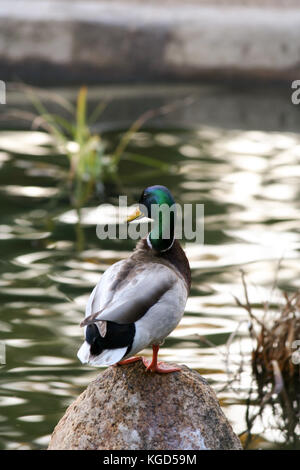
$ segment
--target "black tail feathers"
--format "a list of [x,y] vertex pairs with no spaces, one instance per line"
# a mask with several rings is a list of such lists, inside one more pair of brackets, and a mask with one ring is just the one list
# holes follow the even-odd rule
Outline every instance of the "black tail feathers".
[[98,328],[96,324],[97,323],[89,324],[86,329],[86,340],[90,345],[90,350],[92,355],[96,356],[100,354],[105,349],[114,349],[121,348],[127,346],[127,350],[125,354],[128,354],[132,346],[135,334],[135,327],[134,323],[127,324],[123,325],[113,322],[107,321],[107,325],[106,332],[104,337],[101,336]]

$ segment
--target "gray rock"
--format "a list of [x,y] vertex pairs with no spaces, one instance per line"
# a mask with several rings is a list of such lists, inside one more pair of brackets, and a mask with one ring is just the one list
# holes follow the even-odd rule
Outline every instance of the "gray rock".
[[215,394],[205,379],[185,366],[181,366],[181,372],[166,374],[157,374],[147,373],[140,361],[129,365],[108,368],[97,377],[67,410],[55,428],[48,449],[109,450],[162,450],[241,449],[241,443],[235,434],[221,409]]

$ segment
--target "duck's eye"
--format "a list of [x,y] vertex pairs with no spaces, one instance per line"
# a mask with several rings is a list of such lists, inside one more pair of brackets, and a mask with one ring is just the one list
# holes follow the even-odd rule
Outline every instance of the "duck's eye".
[[144,202],[147,198],[149,195],[149,193],[145,193],[145,192],[144,190],[139,200],[139,203],[144,203]]

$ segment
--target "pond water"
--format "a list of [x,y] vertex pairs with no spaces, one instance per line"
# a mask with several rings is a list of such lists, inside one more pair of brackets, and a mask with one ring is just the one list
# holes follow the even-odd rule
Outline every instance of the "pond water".
[[[60,196],[59,179],[66,173],[67,163],[65,157],[49,154],[47,135],[36,131],[0,131],[0,176],[1,210],[0,235],[1,259],[0,295],[1,300],[0,336],[6,351],[6,364],[0,366],[0,448],[5,449],[43,449],[47,447],[52,430],[68,406],[97,374],[97,369],[82,365],[75,356],[82,341],[82,331],[79,326],[89,294],[104,270],[114,262],[127,256],[135,246],[132,240],[99,240],[96,235],[96,224],[107,222],[97,220],[94,209],[104,201],[117,205],[119,194],[127,195],[130,205],[136,201],[144,187],[155,184],[163,184],[170,188],[177,203],[203,203],[205,208],[205,245],[185,241],[184,246],[192,268],[192,290],[182,322],[166,341],[161,351],[161,359],[186,364],[207,378],[217,394],[224,411],[235,431],[245,441],[250,417],[258,410],[250,363],[252,344],[248,330],[249,322],[248,313],[236,304],[235,297],[245,301],[240,269],[245,272],[250,302],[254,304],[256,315],[262,315],[266,301],[276,310],[282,303],[281,288],[289,292],[300,288],[300,271],[299,256],[300,242],[299,219],[300,135],[286,129],[260,130],[253,124],[246,129],[237,122],[215,126],[210,120],[192,125],[193,129],[148,127],[136,134],[129,147],[132,152],[160,159],[170,167],[167,173],[125,160],[121,162],[119,182],[113,185],[99,186],[98,198],[82,210],[81,229],[84,235],[83,251],[77,251],[78,226],[68,198]],[[277,448],[300,447],[299,441],[290,442],[280,408],[275,406],[267,409],[252,422],[250,448]],[[122,128],[104,131],[102,135],[108,150],[118,141],[122,132]]]

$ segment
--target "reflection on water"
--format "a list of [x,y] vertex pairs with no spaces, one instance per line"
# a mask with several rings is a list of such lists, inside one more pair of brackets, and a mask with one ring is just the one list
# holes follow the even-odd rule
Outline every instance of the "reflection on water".
[[[170,335],[161,351],[162,359],[184,363],[202,373],[214,387],[225,412],[237,433],[242,434],[247,430],[247,405],[255,413],[256,395],[248,395],[253,386],[250,365],[251,340],[249,336],[247,316],[234,300],[243,296],[240,269],[245,271],[249,284],[249,295],[258,316],[263,312],[264,301],[269,301],[275,309],[282,299],[273,284],[279,261],[278,286],[287,290],[300,288],[300,269],[298,258],[300,245],[299,212],[300,136],[290,133],[227,130],[209,127],[203,127],[194,131],[144,131],[137,134],[130,145],[134,152],[161,159],[170,165],[171,173],[161,176],[159,171],[128,162],[121,164],[120,193],[129,196],[129,203],[134,202],[144,187],[156,183],[164,184],[170,188],[178,203],[205,203],[205,246],[186,242],[185,248],[191,264],[193,284],[185,315],[179,327]],[[47,137],[40,133],[16,133],[0,132],[0,183],[2,213],[0,229],[1,259],[0,295],[1,299],[0,339],[6,342],[7,365],[1,366],[0,401],[0,442],[3,449],[34,449],[46,447],[53,428],[67,407],[97,373],[92,367],[82,367],[75,355],[83,337],[79,327],[88,295],[104,270],[114,262],[127,256],[133,248],[134,242],[125,240],[99,241],[96,236],[96,223],[108,223],[105,213],[98,214],[94,209],[100,202],[118,203],[117,194],[107,187],[107,196],[84,208],[82,222],[85,234],[85,248],[80,254],[76,250],[76,214],[72,213],[67,198],[61,197],[58,179],[66,171],[61,156],[50,156]],[[256,420],[252,427],[253,447],[284,447],[285,434],[270,408],[264,420]],[[107,132],[105,138],[109,147],[119,137],[117,132]],[[229,382],[242,362],[244,366],[238,382]]]

